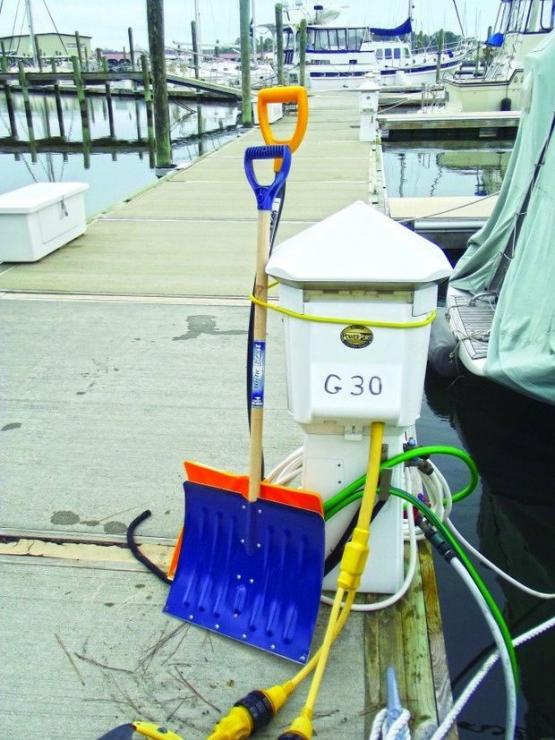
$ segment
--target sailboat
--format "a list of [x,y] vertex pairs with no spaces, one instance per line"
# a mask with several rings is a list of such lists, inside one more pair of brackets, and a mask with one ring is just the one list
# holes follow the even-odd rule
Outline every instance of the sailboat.
[[[296,2],[294,6],[284,5],[284,59],[291,81],[295,81],[299,62],[299,25],[302,18],[307,21],[306,65],[309,84],[314,90],[358,87],[366,73],[379,74],[382,85],[419,85],[435,82],[438,68],[438,50],[416,50],[410,43],[413,29],[410,2],[408,16],[404,22],[394,28],[381,28],[364,25],[352,26],[339,23],[340,9],[326,7],[322,4],[316,4],[313,11],[306,10],[301,2]],[[471,50],[466,41],[451,47],[445,47],[440,54],[439,62],[440,74],[458,67]]]
[[493,59],[485,71],[483,78],[458,79],[455,77],[444,80],[449,99],[449,107],[454,110],[467,112],[520,109],[524,74],[523,63],[527,54],[544,41],[554,28],[555,22],[555,4],[550,0],[501,0],[494,31],[485,42]]
[[[452,346],[449,350],[467,370],[544,401],[555,403],[555,262],[553,254],[553,236],[555,230],[555,49],[555,31],[525,58],[524,69],[522,119],[515,144],[495,207],[484,227],[470,239],[467,250],[455,268],[448,287],[446,319],[453,336]],[[437,340],[442,330],[441,322],[433,333]]]

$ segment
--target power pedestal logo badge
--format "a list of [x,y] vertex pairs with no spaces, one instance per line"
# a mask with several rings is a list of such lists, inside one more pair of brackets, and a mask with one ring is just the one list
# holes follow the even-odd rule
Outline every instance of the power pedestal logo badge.
[[340,339],[343,344],[350,348],[358,349],[367,347],[372,343],[374,336],[370,328],[362,325],[350,325],[341,331]]

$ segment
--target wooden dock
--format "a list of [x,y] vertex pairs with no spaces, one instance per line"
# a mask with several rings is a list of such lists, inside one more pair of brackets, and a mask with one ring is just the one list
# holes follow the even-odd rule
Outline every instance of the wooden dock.
[[444,249],[464,249],[469,238],[483,226],[491,214],[497,200],[497,195],[484,196],[418,197],[388,198],[387,202],[389,215]]
[[[97,737],[115,725],[138,717],[164,723],[191,738],[204,738],[219,716],[248,691],[284,680],[293,670],[287,663],[177,622],[161,613],[166,587],[134,561],[125,545],[125,525],[145,508],[154,513],[140,531],[152,557],[164,560],[182,522],[181,461],[186,457],[228,469],[246,469],[248,438],[244,397],[244,350],[256,232],[256,203],[243,175],[242,158],[246,146],[261,143],[257,129],[95,217],[85,235],[35,264],[0,264],[0,304],[5,352],[3,402],[5,464],[0,559],[1,628],[5,647],[0,673],[5,711],[11,727],[25,727],[25,738]],[[377,615],[354,614],[332,655],[315,719],[319,738],[366,738],[375,712],[385,704],[385,667],[395,665],[403,700],[418,724],[443,718],[450,704],[449,681],[432,559],[426,544],[420,548],[420,569],[407,597],[395,607]],[[312,96],[309,133],[294,161],[279,236],[281,241],[358,199],[383,207],[385,188],[381,174],[381,148],[358,142],[358,97],[355,92]],[[300,432],[288,415],[282,366],[283,342],[280,319],[270,315],[265,452],[269,467],[299,445]],[[305,692],[300,690],[262,738],[275,737],[298,710]],[[277,124],[278,133],[291,128],[288,118]]]
[[[213,100],[240,100],[242,96],[240,87],[232,87],[194,78],[168,73],[167,78],[168,85],[173,85],[179,88],[184,88],[204,94]],[[106,72],[100,71],[90,72],[82,71],[83,83],[88,87],[103,86],[108,83],[131,81],[139,85],[143,84],[143,74],[139,71]],[[74,73],[59,71],[53,72],[44,71],[40,72],[26,72],[27,82],[31,90],[42,89],[49,91],[56,82],[73,83],[74,79]],[[14,89],[18,89],[19,78],[18,73],[8,72],[0,72],[0,83],[10,83]],[[76,90],[72,87],[66,87],[65,92],[75,94]],[[60,90],[64,92],[64,86]],[[171,87],[169,93],[171,97]]]
[[378,119],[382,137],[390,141],[462,138],[491,139],[510,139],[515,138],[520,119],[520,111],[503,111],[483,113],[476,112],[464,113],[451,113],[446,109],[440,112],[424,112],[412,114],[405,114],[395,113],[379,115]]

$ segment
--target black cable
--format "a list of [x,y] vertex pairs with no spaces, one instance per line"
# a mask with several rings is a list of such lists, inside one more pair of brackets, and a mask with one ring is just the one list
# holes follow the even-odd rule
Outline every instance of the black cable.
[[[357,507],[353,517],[349,523],[345,531],[332,551],[326,558],[324,568],[324,575],[328,575],[340,562],[347,542],[349,541],[356,526],[358,515],[358,509],[361,507]],[[379,500],[376,504],[373,510],[371,519],[372,523],[383,507],[386,502]]]
[[145,510],[130,523],[127,529],[126,535],[128,547],[136,559],[140,562],[151,572],[168,585],[172,582],[164,572],[140,551],[139,547],[135,540],[135,532],[138,526],[151,516],[151,510]]

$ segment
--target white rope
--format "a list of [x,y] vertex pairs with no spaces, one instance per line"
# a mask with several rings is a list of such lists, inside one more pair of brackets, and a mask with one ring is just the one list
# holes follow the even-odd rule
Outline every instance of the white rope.
[[411,715],[407,708],[403,708],[399,716],[391,725],[388,729],[383,740],[399,740],[399,734],[402,739],[403,738],[411,737],[408,728]]
[[387,715],[387,710],[383,707],[376,715],[374,719],[369,737],[369,740],[381,740],[382,736],[382,731]]
[[[433,740],[444,737],[455,722],[459,714],[492,668],[499,659],[499,653],[495,652],[488,658],[484,662],[481,667],[467,685],[433,736]],[[555,626],[555,616],[522,634],[513,640],[513,645],[517,647],[526,642],[536,637]]]

